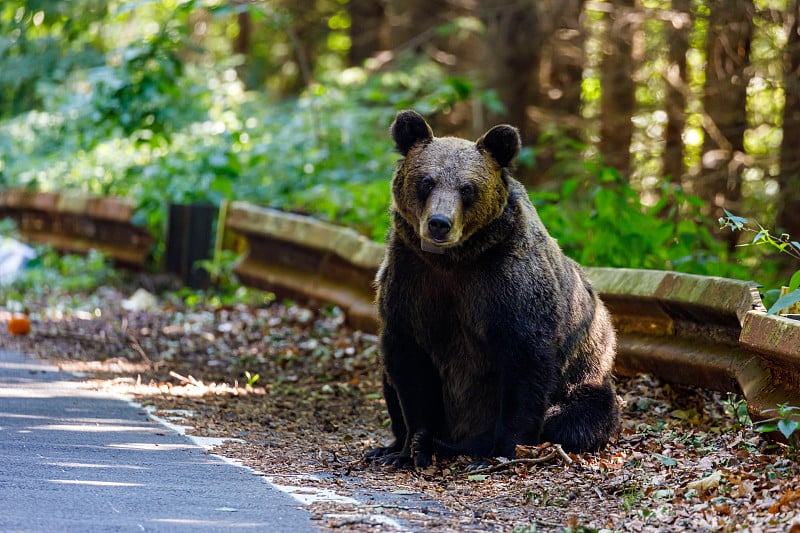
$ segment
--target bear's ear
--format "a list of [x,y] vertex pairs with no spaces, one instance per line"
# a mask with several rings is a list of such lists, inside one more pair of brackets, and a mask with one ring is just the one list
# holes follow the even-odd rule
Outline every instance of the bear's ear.
[[492,128],[476,141],[478,148],[487,153],[502,167],[507,167],[518,154],[521,148],[521,139],[517,129],[509,125],[499,125]]
[[421,115],[415,111],[411,110],[399,111],[391,127],[391,134],[397,149],[405,157],[412,147],[419,142],[428,141],[433,138],[433,134],[432,130]]

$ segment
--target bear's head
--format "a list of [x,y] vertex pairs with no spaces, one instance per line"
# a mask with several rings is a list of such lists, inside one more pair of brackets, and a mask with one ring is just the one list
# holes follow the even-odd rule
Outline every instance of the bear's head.
[[477,231],[499,217],[505,208],[509,192],[507,169],[520,150],[521,142],[518,131],[510,125],[499,125],[492,128],[475,142],[453,137],[437,138],[422,116],[414,111],[400,111],[390,128],[397,149],[403,158],[399,163],[392,182],[394,209],[413,228],[420,240],[422,249],[427,252],[442,253],[447,249],[464,243]]

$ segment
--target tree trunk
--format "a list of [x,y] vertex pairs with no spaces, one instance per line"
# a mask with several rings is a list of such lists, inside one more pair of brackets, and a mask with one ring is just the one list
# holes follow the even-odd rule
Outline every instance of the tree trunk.
[[539,9],[532,1],[504,0],[495,0],[482,3],[482,15],[486,28],[486,56],[484,67],[487,87],[495,90],[507,110],[503,112],[489,110],[487,114],[487,122],[491,124],[503,122],[517,126],[520,130],[525,144],[533,143],[538,135],[528,125],[526,118],[526,108],[530,98],[539,64],[541,47],[544,38],[540,22]]
[[[751,0],[717,0],[709,4],[711,8],[707,41],[707,59],[704,104],[706,114],[705,127],[706,133],[702,159],[703,170],[693,183],[694,191],[706,201],[712,216],[718,216],[722,207],[737,213],[741,204],[741,181],[744,168],[744,133],[747,127],[746,92],[754,8]],[[735,244],[738,234],[732,233],[731,245]]]
[[424,45],[434,41],[436,28],[448,21],[449,17],[448,3],[428,0],[388,0],[387,13],[389,17],[390,35],[390,47],[394,50],[410,50],[414,52],[422,51]]
[[384,36],[384,30],[386,21],[385,2],[381,0],[349,0],[348,7],[351,20],[350,30],[351,46],[348,56],[348,61],[351,66],[359,66],[367,59],[379,51],[389,47]]
[[233,52],[236,54],[248,55],[250,51],[252,30],[252,19],[249,11],[241,11],[237,16],[238,33],[234,39],[233,48]]
[[[238,76],[248,89],[255,89],[259,82],[250,74],[250,66],[251,60],[250,56],[252,35],[252,18],[249,11],[242,11],[237,14],[238,33],[235,38],[233,44],[233,50],[234,54],[241,55],[243,59],[242,63],[236,67]],[[237,0],[233,5],[238,5],[241,0]]]
[[530,97],[533,108],[528,108],[528,119],[533,123],[531,129],[538,132],[549,123],[555,123],[568,134],[576,138],[581,137],[581,128],[575,126],[580,123],[581,85],[584,66],[584,44],[585,36],[581,19],[584,0],[563,0],[557,7],[558,12],[552,14],[553,19],[558,17],[547,40],[543,43],[537,76],[535,93]]
[[614,5],[629,8],[624,10],[616,9],[609,16],[609,26],[601,77],[602,92],[601,97],[601,136],[599,149],[606,164],[617,169],[623,174],[628,175],[630,164],[630,149],[633,127],[631,119],[634,110],[635,96],[632,75],[633,62],[632,57],[633,24],[624,14],[633,8],[634,0],[618,0]]
[[790,32],[784,59],[785,94],[786,98],[784,111],[783,136],[780,158],[780,170],[779,183],[781,188],[777,223],[778,231],[789,233],[794,241],[800,241],[800,151],[798,151],[798,140],[800,136],[800,28],[797,21],[800,16],[800,2],[790,2],[789,22]]
[[677,13],[677,17],[667,27],[667,37],[669,44],[669,72],[668,76],[677,75],[680,86],[676,86],[672,83],[668,83],[666,103],[668,119],[665,138],[665,147],[663,157],[663,169],[664,173],[672,183],[680,184],[685,171],[683,160],[683,141],[682,136],[685,125],[686,116],[685,112],[687,103],[681,88],[687,86],[686,79],[686,56],[689,47],[690,13],[690,0],[672,0],[672,11]]
[[[564,0],[548,11],[547,23],[550,27],[547,38],[542,44],[538,64],[538,71],[533,73],[534,77],[525,112],[526,138],[534,143],[549,126],[555,126],[559,131],[572,138],[580,140],[583,136],[585,122],[581,115],[581,95],[584,64],[584,51],[585,33],[582,20],[584,0]],[[556,154],[554,148],[545,143],[537,146],[535,168],[530,169],[522,167],[517,171],[518,177],[531,187],[538,188],[551,179],[550,170],[556,162]]]
[[297,66],[297,74],[292,78],[288,78],[283,90],[287,94],[297,94],[313,81],[318,55],[325,47],[325,42],[329,34],[329,28],[325,22],[333,13],[332,6],[326,3],[318,3],[313,0],[280,0],[276,3],[288,13],[290,21],[287,26],[286,32],[293,54],[292,58]]

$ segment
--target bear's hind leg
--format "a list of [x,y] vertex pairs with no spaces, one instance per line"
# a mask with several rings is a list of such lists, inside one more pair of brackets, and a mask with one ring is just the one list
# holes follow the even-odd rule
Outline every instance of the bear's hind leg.
[[563,398],[548,409],[540,441],[558,443],[568,452],[601,451],[611,438],[619,432],[619,409],[613,385],[609,377],[601,385],[583,383],[572,386]]

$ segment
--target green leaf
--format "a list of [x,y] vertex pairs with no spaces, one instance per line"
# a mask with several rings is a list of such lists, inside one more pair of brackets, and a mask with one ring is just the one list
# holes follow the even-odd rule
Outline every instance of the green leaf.
[[760,433],[767,433],[772,432],[777,430],[777,424],[765,423],[761,423],[756,427],[756,431]]
[[656,453],[654,453],[654,456],[658,458],[663,465],[667,467],[673,467],[677,465],[677,460],[671,457]]
[[731,228],[732,230],[737,229],[741,230],[748,221],[748,219],[734,215],[726,209],[724,209],[725,214],[728,221],[732,227]]
[[777,428],[785,438],[789,439],[798,427],[800,424],[797,420],[790,420],[782,419],[777,424]]
[[800,270],[797,270],[792,276],[789,283],[789,291],[792,292],[796,290],[800,287]]
[[779,298],[770,308],[767,313],[771,315],[775,314],[784,309],[800,301],[800,290],[795,290]]
[[571,197],[574,192],[577,188],[578,184],[578,180],[574,178],[571,178],[566,180],[563,184],[561,193],[563,197]]
[[766,236],[767,232],[764,230],[760,230],[762,231],[757,232],[752,242],[752,244],[759,244],[764,241],[766,240]]
[[470,481],[483,481],[489,477],[488,475],[484,474],[472,474],[474,475],[469,475],[467,479]]

